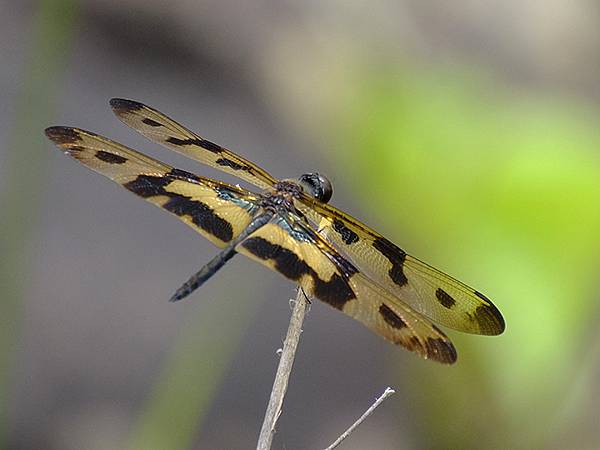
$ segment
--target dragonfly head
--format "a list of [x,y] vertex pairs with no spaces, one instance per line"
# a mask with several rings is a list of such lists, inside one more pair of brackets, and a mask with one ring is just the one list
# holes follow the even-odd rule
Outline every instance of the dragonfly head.
[[324,203],[326,203],[331,199],[333,192],[332,183],[324,176],[317,173],[302,174],[298,179],[299,184],[302,186],[305,192]]

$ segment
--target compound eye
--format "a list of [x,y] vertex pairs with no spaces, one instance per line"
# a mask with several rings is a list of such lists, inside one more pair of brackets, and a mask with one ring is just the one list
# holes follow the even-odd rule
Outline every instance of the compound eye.
[[324,176],[317,173],[303,174],[298,180],[307,193],[324,203],[327,203],[331,199],[333,192],[332,186],[329,180]]

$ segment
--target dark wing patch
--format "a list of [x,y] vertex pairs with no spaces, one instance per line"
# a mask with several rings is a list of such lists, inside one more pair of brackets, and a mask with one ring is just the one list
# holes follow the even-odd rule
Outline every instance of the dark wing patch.
[[[189,146],[197,146],[207,150],[212,153],[217,154],[221,153],[222,147],[212,142],[205,139],[199,138],[192,138],[182,139],[175,137],[170,137],[166,139],[166,143],[172,144],[176,146],[182,147]],[[156,127],[163,126],[157,122],[154,123],[157,123]]]
[[97,172],[111,179],[137,195],[173,214],[217,245],[223,246],[241,232],[250,222],[258,207],[255,202],[257,197],[243,189],[173,168],[163,163],[101,136],[83,130],[66,127],[51,127],[46,130],[46,135],[68,155]]
[[436,297],[440,303],[440,304],[446,308],[451,309],[456,303],[456,301],[446,292],[442,289],[438,288],[435,292]]
[[169,199],[162,203],[162,208],[181,218],[186,217],[195,225],[210,235],[215,237],[222,242],[230,242],[234,236],[232,224],[218,215],[207,203],[183,194],[179,193],[175,190],[174,192],[167,189],[169,185],[180,178],[173,176],[171,172],[162,176],[158,176],[142,174],[138,176],[133,180],[122,185],[126,188],[126,189],[146,199],[165,197]]
[[109,102],[114,112],[120,120],[149,139],[209,166],[230,174],[264,189],[271,187],[278,181],[255,164],[221,146],[199,136],[153,108],[132,100],[120,99],[113,99]]
[[408,282],[408,280],[403,269],[406,258],[406,253],[394,244],[386,239],[381,237],[377,237],[373,239],[371,244],[373,248],[381,253],[388,261],[390,266],[388,272],[388,276],[393,283],[399,287],[405,286]]
[[358,242],[359,238],[357,234],[347,227],[345,226],[343,222],[335,218],[332,223],[332,227],[340,236],[340,237],[345,244],[350,245]]
[[[347,302],[356,298],[346,279],[347,274],[342,273],[339,268],[322,254],[317,246],[306,236],[306,240],[298,240],[290,236],[287,225],[283,224],[284,220],[279,217],[251,235],[238,247],[238,251],[249,256],[283,275],[287,278],[298,283],[308,292],[323,301],[338,309],[342,309]],[[351,272],[354,268],[346,267],[345,272]]]
[[120,155],[116,155],[102,150],[100,150],[96,152],[95,156],[100,160],[107,163],[112,164],[124,164],[128,160]]
[[407,325],[397,314],[393,312],[394,311],[385,304],[383,302],[379,308],[379,312],[382,316],[386,323],[387,323],[393,327],[399,329],[406,327]]
[[241,165],[227,158],[219,158],[216,162],[219,166],[223,166],[230,167],[234,170],[248,170],[248,166]]
[[[328,204],[324,204],[305,195],[301,200],[296,202],[296,207],[321,231],[323,236],[337,247],[370,278],[414,309],[432,320],[441,324],[464,332],[488,335],[496,335],[502,333],[505,327],[504,320],[498,310],[489,299],[463,283],[407,254],[394,244],[361,222]],[[349,231],[358,237],[349,239]]]
[[286,218],[277,216],[268,224],[250,235],[236,250],[296,282],[309,294],[329,304],[362,323],[384,338],[428,358],[444,363],[453,363],[456,359],[456,352],[451,342],[440,330],[419,314],[401,302],[389,292],[374,283],[355,268],[353,264],[342,256],[315,231],[298,217],[289,214]]
[[152,127],[158,127],[162,126],[160,123],[155,121],[155,120],[148,118],[144,118],[142,121],[143,123]]

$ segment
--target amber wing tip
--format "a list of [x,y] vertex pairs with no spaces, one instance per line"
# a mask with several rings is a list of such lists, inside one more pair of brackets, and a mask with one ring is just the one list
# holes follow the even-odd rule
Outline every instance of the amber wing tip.
[[473,293],[487,304],[478,307],[475,314],[480,325],[481,334],[486,335],[501,335],[505,330],[506,324],[502,315],[498,308],[492,303],[490,299],[478,291]]
[[44,131],[47,137],[51,140],[56,144],[61,145],[70,144],[78,141],[81,139],[80,135],[78,131],[70,127],[60,126],[53,126],[45,129]]
[[505,321],[499,310],[496,309],[496,313],[495,316],[497,320],[498,324],[497,329],[497,335],[501,334],[505,331],[506,325]]
[[451,365],[457,362],[457,352],[454,346],[450,342],[439,339],[434,340],[430,339],[427,343],[427,358],[431,359],[443,364]]
[[505,321],[502,315],[498,309],[494,304],[490,303],[490,305],[486,309],[485,314],[479,315],[480,323],[483,327],[482,330],[482,334],[491,336],[498,335],[502,334],[505,330],[506,326]]
[[144,104],[131,100],[120,98],[112,98],[109,102],[112,109],[117,115],[126,114],[133,111],[137,111],[146,107]]
[[458,357],[456,349],[452,346],[452,347],[448,348],[446,352],[445,353],[444,358],[441,362],[445,364],[451,365],[456,363]]

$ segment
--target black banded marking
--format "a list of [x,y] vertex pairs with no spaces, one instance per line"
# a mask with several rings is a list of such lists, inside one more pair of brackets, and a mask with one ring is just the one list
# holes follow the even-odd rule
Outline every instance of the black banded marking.
[[449,342],[441,338],[433,338],[429,337],[426,341],[426,347],[427,355],[431,356],[435,355],[435,359],[441,362],[451,364],[457,361],[457,354],[456,350],[453,345]]
[[167,175],[163,176],[155,176],[142,174],[138,176],[133,180],[122,185],[127,189],[144,198],[149,198],[157,196],[165,196],[169,198],[161,207],[178,216],[189,216],[194,224],[203,230],[224,242],[228,242],[232,240],[233,236],[233,227],[229,222],[216,215],[212,208],[198,200],[194,200],[187,196],[171,192],[165,189],[173,180],[179,178]]
[[333,222],[332,227],[340,236],[342,240],[345,244],[350,245],[354,243],[359,241],[359,236],[353,231],[344,224],[344,222],[336,218]]
[[505,328],[505,323],[504,319],[497,308],[491,303],[489,306],[481,305],[476,308],[474,313],[474,317],[478,324],[479,324],[480,330],[483,334],[498,334],[503,332]]
[[420,340],[419,340],[417,336],[410,336],[407,343],[402,344],[408,349],[412,351],[414,351],[418,349],[422,349],[423,347]]
[[218,165],[232,168],[234,170],[240,170],[249,171],[249,167],[245,165],[240,164],[227,158],[219,158],[219,159],[215,161]]
[[221,153],[224,149],[219,145],[210,141],[205,139],[201,139],[199,144],[201,147],[214,153]]
[[212,235],[225,242],[229,242],[233,237],[233,231],[231,223],[217,216],[211,208],[206,204],[196,200],[192,200],[185,196],[177,194],[169,200],[162,206],[167,210],[179,216],[190,216],[195,224]]
[[174,168],[168,173],[168,176],[178,179],[181,179],[185,181],[192,181],[196,183],[200,184],[201,182],[200,178],[196,175],[192,173],[180,169]]
[[109,164],[122,164],[127,163],[128,159],[122,156],[112,153],[101,150],[95,152],[95,157],[100,160]]
[[110,105],[114,111],[121,114],[133,112],[143,110],[141,109],[147,108],[143,104],[136,101],[119,98],[114,98],[109,101]]
[[450,295],[447,292],[440,288],[436,288],[435,295],[440,304],[444,307],[448,309],[450,309],[456,304],[456,300]]
[[316,271],[303,260],[302,260],[293,252],[277,244],[274,244],[261,237],[250,237],[241,245],[255,256],[261,259],[274,261],[276,270],[289,279],[295,281],[299,281],[303,275],[308,275],[312,278],[314,285],[314,296],[336,308],[341,310],[348,301],[357,298],[345,278],[336,273],[333,274],[330,280],[326,281],[321,279]]
[[179,146],[190,145],[199,145],[203,141],[200,139],[194,138],[182,139],[175,137],[172,136],[168,138],[167,137],[166,142]]
[[393,282],[399,286],[403,286],[407,284],[408,280],[403,271],[403,265],[406,258],[406,254],[404,251],[388,240],[382,237],[378,237],[373,240],[372,246],[388,259],[392,266],[388,273]]
[[179,146],[190,145],[195,145],[207,150],[213,153],[218,154],[223,151],[222,147],[217,144],[207,140],[199,138],[195,138],[181,139],[174,137],[169,137],[166,142]]
[[[307,237],[308,241],[318,245],[323,253],[331,260],[342,274],[344,278],[348,279],[354,274],[358,273],[358,269],[348,260],[338,253],[329,251],[327,247],[323,248],[323,246],[317,243],[323,238],[313,228],[306,226],[301,226],[301,233]],[[287,220],[283,222],[287,222]]]
[[402,318],[397,315],[393,310],[386,305],[382,303],[379,309],[379,312],[382,316],[385,322],[394,328],[401,329],[407,327],[407,325]]
[[[358,273],[358,269],[347,259],[343,257],[337,252],[333,253],[326,248],[320,248],[327,256],[331,260],[332,260],[337,267],[342,273],[345,278],[348,279],[355,274]],[[321,238],[320,236],[313,228],[304,226],[306,227],[302,227],[302,233],[308,237],[310,242],[314,243],[318,243]]]
[[59,145],[64,145],[74,143],[82,140],[80,133],[75,129],[68,127],[57,126],[53,126],[45,129],[45,135],[49,138],[55,143]]
[[163,125],[161,123],[154,120],[150,118],[146,118],[142,119],[142,121],[143,123],[152,127],[162,127]]
[[479,325],[481,333],[490,334],[494,335],[502,333],[505,329],[505,322],[503,316],[494,304],[484,295],[477,290],[472,293],[486,303],[477,307],[475,311],[471,316],[472,320],[475,320]]

